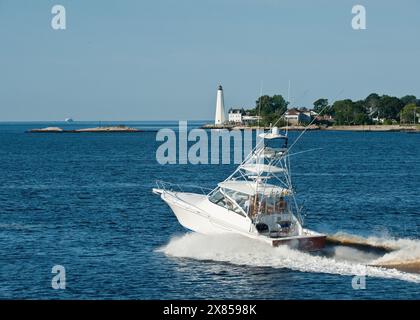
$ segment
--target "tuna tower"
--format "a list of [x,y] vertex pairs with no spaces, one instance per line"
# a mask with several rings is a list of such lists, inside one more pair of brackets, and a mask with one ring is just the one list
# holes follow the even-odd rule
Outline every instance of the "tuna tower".
[[225,122],[225,115],[224,104],[223,89],[221,85],[219,85],[217,92],[216,108],[215,119],[215,125],[223,125]]

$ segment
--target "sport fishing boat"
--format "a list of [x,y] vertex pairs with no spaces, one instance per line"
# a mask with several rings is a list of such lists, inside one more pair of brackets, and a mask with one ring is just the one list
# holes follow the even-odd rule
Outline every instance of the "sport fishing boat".
[[159,195],[173,211],[181,225],[190,230],[204,234],[236,233],[256,240],[265,242],[273,246],[286,245],[299,250],[312,251],[324,248],[326,235],[304,228],[301,210],[297,203],[291,181],[290,160],[287,132],[280,135],[278,128],[274,127],[268,132],[259,134],[260,141],[253,150],[231,175],[210,192],[206,192],[203,187],[201,193],[188,192],[178,185],[157,181],[157,188],[152,189],[154,193]]

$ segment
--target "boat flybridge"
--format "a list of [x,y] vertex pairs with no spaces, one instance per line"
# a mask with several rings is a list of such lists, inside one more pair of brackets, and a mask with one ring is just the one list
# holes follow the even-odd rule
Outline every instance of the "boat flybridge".
[[270,131],[259,135],[262,139],[238,168],[224,181],[219,183],[217,187],[209,192],[196,193],[183,191],[182,187],[159,181],[157,183],[158,187],[153,189],[154,193],[160,195],[173,211],[181,225],[190,230],[204,234],[235,233],[276,246],[285,244],[297,249],[311,251],[323,248],[325,244],[326,235],[303,228],[303,219],[292,187],[290,171],[290,158],[288,152],[288,139],[287,134],[280,134],[278,128],[274,127]]

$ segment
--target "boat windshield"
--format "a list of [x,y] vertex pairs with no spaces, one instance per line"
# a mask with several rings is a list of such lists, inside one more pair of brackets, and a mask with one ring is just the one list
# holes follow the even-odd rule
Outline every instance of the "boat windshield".
[[287,137],[283,137],[281,138],[269,139],[265,139],[264,141],[264,145],[266,148],[275,149],[282,149],[287,148]]
[[224,189],[223,192],[230,198],[235,201],[237,205],[239,205],[246,214],[248,214],[248,212],[250,205],[250,198],[247,194],[232,190],[228,189]]
[[227,209],[243,216],[245,216],[241,209],[238,205],[238,204],[234,202],[237,200],[232,201],[229,197],[222,193],[220,189],[219,189],[210,196],[209,199],[212,202]]

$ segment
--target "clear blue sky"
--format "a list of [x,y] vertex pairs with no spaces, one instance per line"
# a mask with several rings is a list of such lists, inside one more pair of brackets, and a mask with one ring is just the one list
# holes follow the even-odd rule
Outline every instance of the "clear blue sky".
[[[68,0],[52,1],[0,0],[0,121],[27,120],[60,120],[70,116],[77,120],[146,120],[213,119],[217,85],[222,84],[225,90],[225,103],[227,107],[251,107],[259,94],[261,80],[264,93],[287,95],[288,79],[292,81],[292,98],[298,106],[311,106],[313,101],[319,97],[360,99],[372,92],[401,96],[410,93],[420,97],[420,2],[416,0],[391,1],[373,0],[367,1],[329,0],[312,1],[290,0],[174,0],[132,1]],[[51,27],[51,9],[54,4],[63,4],[67,11],[67,31],[54,31]],[[367,10],[367,30],[355,31],[351,28],[351,7],[356,4],[364,4]]]

